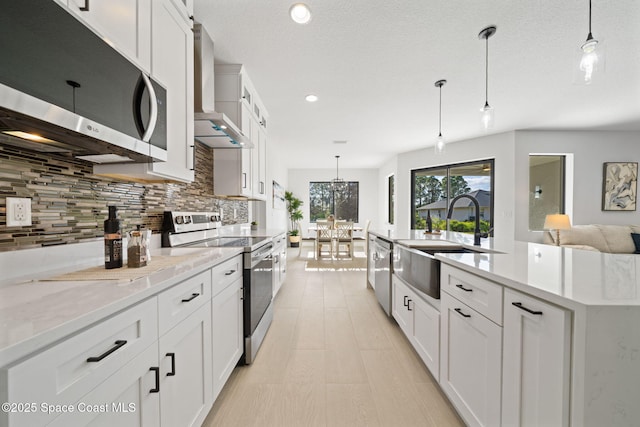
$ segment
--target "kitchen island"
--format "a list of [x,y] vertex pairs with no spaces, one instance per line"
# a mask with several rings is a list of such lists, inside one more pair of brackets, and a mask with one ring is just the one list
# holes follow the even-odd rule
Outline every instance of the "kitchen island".
[[[395,244],[420,244],[416,240],[446,240],[480,252],[436,254],[436,258],[442,262],[441,299],[433,302],[394,276],[394,290],[408,290],[398,297],[398,317],[407,325],[405,312],[412,312],[414,325],[404,332],[439,381],[442,388],[466,422],[471,425],[517,425],[528,422],[534,425],[611,426],[637,425],[640,418],[640,334],[636,331],[640,320],[640,261],[637,255],[599,253],[525,242],[499,242],[485,238],[479,248],[472,245],[472,237],[451,233],[427,236],[419,230],[401,234],[373,233]],[[430,310],[439,312],[439,337],[421,336],[417,316]],[[426,337],[437,343],[439,360],[434,373],[433,360],[424,358]]]

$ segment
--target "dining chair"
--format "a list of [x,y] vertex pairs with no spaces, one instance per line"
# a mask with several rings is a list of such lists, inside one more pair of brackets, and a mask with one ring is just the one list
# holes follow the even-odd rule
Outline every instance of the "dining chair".
[[329,253],[331,258],[333,258],[333,231],[332,224],[328,221],[316,221],[316,229],[315,250],[316,258],[322,257],[322,250],[323,246],[329,245]]
[[334,238],[335,245],[336,249],[336,257],[338,257],[340,253],[340,246],[346,246],[347,248],[349,257],[353,258],[354,251],[353,244],[353,229],[354,223],[350,221],[339,221],[335,223]]
[[362,242],[364,243],[363,248],[365,255],[367,254],[367,236],[368,230],[370,226],[371,220],[367,219],[365,223],[365,225],[362,231],[362,235],[354,236],[354,241],[357,242]]

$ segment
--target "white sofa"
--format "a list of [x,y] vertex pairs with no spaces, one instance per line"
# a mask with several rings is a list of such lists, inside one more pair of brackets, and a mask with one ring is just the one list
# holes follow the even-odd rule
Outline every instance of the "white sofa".
[[[640,225],[611,225],[591,224],[589,225],[575,225],[571,229],[561,230],[559,234],[560,246],[610,253],[632,254],[636,252],[636,247],[630,233],[640,233]],[[554,230],[544,232],[544,242],[550,244],[556,244],[556,230]]]

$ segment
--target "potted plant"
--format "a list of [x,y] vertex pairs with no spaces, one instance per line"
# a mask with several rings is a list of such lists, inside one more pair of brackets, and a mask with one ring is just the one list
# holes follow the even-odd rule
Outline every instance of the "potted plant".
[[258,228],[258,223],[256,221],[252,221],[250,225],[251,225],[251,230],[257,230]]
[[299,223],[303,218],[303,214],[300,208],[303,203],[301,200],[294,196],[292,192],[286,190],[285,194],[285,198],[290,222],[289,235],[290,247],[298,247],[301,239],[299,227]]

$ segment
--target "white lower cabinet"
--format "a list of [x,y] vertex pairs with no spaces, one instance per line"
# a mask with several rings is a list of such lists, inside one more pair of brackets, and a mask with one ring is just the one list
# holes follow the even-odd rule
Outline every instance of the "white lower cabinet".
[[[33,356],[18,364],[2,369],[0,376],[6,378],[7,390],[0,390],[0,396],[6,397],[6,402],[24,403],[31,402],[38,404],[34,411],[0,412],[0,425],[19,426],[38,426],[45,425],[52,421],[61,412],[41,410],[40,404],[55,405],[73,405],[77,402],[84,402],[83,397],[117,373],[146,348],[157,342],[157,324],[158,318],[156,298],[151,298],[97,324]],[[130,378],[125,378],[121,384],[110,384],[106,393],[116,397],[130,387]],[[157,363],[157,353],[152,363]]]
[[282,285],[286,277],[287,251],[287,238],[285,232],[273,238],[273,241],[273,292],[273,296],[274,298]]
[[0,411],[0,427],[81,426],[155,427],[160,426],[200,426],[244,351],[243,330],[243,282],[242,255],[238,255],[181,281],[151,297],[92,325],[51,346],[19,362],[0,368],[0,401],[16,403],[16,411]]
[[215,400],[244,352],[243,333],[243,287],[242,276],[213,297],[212,302],[212,312],[213,360],[213,396]]
[[160,379],[159,383],[161,426],[200,426],[207,414],[213,402],[213,391],[212,384],[211,301],[207,301],[204,305],[169,331],[159,339],[159,358],[160,364],[159,375]]
[[569,422],[570,330],[571,324],[569,312],[516,291],[506,289],[504,293],[504,334],[502,396],[502,426],[567,426]]
[[74,405],[75,411],[61,414],[51,423],[46,425],[52,427],[87,426],[96,427],[100,426],[109,427],[115,426],[122,427],[156,427],[160,425],[160,395],[151,391],[156,389],[157,383],[156,372],[149,367],[158,367],[158,343],[154,343],[104,382],[82,398],[78,404]]
[[441,338],[440,361],[440,386],[469,426],[501,426],[501,381],[502,359],[502,327],[443,291],[441,295]]
[[412,345],[434,377],[438,380],[439,374],[440,316],[438,310],[423,300],[400,279],[393,274],[392,279],[392,291],[393,297],[392,314]]

